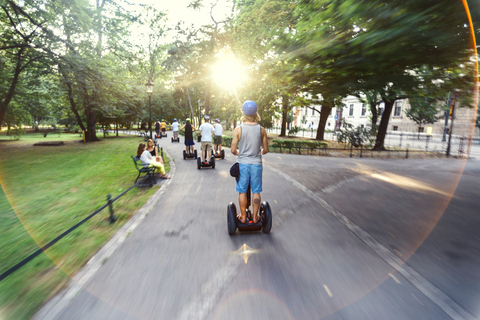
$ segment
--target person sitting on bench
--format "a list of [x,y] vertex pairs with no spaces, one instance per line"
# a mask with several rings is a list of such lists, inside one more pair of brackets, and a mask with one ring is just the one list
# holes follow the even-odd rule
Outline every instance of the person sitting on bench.
[[146,149],[146,145],[144,143],[140,143],[137,150],[137,157],[139,157],[144,167],[155,167],[159,170],[160,174],[160,178],[167,179],[171,178],[169,177],[171,176],[166,175],[164,167],[165,166],[161,163],[156,161],[155,157]]

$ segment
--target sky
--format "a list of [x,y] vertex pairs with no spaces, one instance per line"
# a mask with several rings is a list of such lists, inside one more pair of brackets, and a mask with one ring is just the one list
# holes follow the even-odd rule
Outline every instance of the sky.
[[[129,2],[133,3],[150,5],[156,8],[156,9],[168,12],[168,18],[169,24],[174,25],[181,20],[185,21],[188,25],[193,24],[198,27],[207,24],[211,24],[210,11],[211,3],[215,3],[217,1],[205,0],[203,1],[204,5],[199,11],[187,8],[188,4],[193,0],[132,0]],[[213,11],[214,18],[218,21],[223,20],[230,11],[231,5],[228,0],[219,0]]]

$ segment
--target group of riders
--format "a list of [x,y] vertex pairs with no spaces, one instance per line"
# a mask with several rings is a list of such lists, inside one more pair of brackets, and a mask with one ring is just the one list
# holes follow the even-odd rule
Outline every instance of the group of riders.
[[[238,156],[240,176],[236,183],[236,190],[239,194],[239,198],[240,212],[237,217],[243,224],[246,219],[247,197],[247,189],[250,184],[253,195],[253,222],[255,223],[259,220],[258,211],[261,199],[260,194],[262,190],[262,175],[263,171],[262,156],[269,152],[266,130],[258,123],[260,117],[257,111],[257,106],[255,102],[248,100],[242,105],[242,124],[234,129],[232,138],[231,151],[232,154]],[[211,154],[212,146],[212,137],[216,156],[222,152],[222,141],[223,129],[219,119],[215,119],[215,124],[210,124],[210,115],[204,115],[204,122],[198,129],[201,140],[202,162],[207,165],[209,160],[207,155]],[[162,178],[171,178],[164,173],[163,161],[156,150],[153,145],[153,141],[149,140],[146,145],[142,143],[138,147],[137,155],[145,165],[158,167]],[[194,154],[194,144],[193,132],[198,131],[192,124],[190,118],[187,118],[185,123],[181,128],[176,118],[175,118],[172,124],[172,128],[174,139],[178,139],[178,131],[181,130],[185,136],[185,147],[188,154]],[[159,138],[161,129],[163,135],[165,135],[166,123],[162,118],[162,121],[157,121],[155,126],[157,135]]]

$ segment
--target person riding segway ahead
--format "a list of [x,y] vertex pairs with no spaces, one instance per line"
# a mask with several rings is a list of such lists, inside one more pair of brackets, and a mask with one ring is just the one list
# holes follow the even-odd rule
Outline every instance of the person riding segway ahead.
[[156,138],[158,138],[156,139],[161,138],[160,135],[160,123],[157,119],[157,123],[156,121],[155,126]]
[[160,136],[163,137],[167,137],[166,128],[166,123],[164,119],[163,118],[161,124],[160,122],[161,130]]
[[220,125],[220,121],[217,117],[217,119],[215,119],[214,130],[214,140],[215,158],[219,158],[224,159],[224,151],[222,148],[222,144],[223,128],[221,124]]
[[200,157],[197,158],[197,166],[199,170],[202,167],[210,167],[215,168],[215,158],[212,152],[212,136],[214,132],[214,128],[210,123],[210,116],[205,114],[204,118],[205,122],[198,128],[201,134],[201,146],[202,156],[200,161]]
[[184,132],[185,134],[185,140],[184,145],[185,143],[186,148],[183,152],[183,157],[184,159],[189,158],[193,158],[197,159],[197,151],[193,149],[195,144],[193,138],[193,132],[197,130],[196,129],[191,123],[191,122],[190,118],[187,118],[185,123],[180,130]]
[[172,143],[175,142],[180,142],[180,138],[178,137],[179,123],[178,123],[176,118],[174,118],[174,122],[172,124],[173,137],[171,139]]
[[[261,203],[262,181],[263,166],[261,157],[269,152],[266,130],[258,124],[260,117],[257,112],[257,106],[255,102],[248,100],[242,106],[243,117],[241,125],[234,129],[231,147],[231,153],[238,156],[239,176],[236,183],[236,190],[239,194],[238,200],[239,202],[240,212],[237,216],[235,206],[232,202],[228,205],[227,212],[227,221],[229,234],[233,235],[236,229],[243,230],[263,230],[264,233],[269,233],[272,226],[272,213],[268,202]],[[249,210],[251,197],[250,193],[253,193],[253,198],[252,211]]]

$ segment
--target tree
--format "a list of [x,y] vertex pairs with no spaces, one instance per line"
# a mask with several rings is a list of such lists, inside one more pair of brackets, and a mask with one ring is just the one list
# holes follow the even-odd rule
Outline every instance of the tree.
[[[308,1],[300,1],[295,10],[298,20],[295,36],[288,42],[289,46],[290,61],[295,61],[297,71],[312,69],[311,81],[319,80],[326,84],[336,82],[341,86],[327,86],[318,90],[321,92],[334,87],[333,95],[321,95],[325,97],[341,97],[341,87],[350,94],[377,91],[385,105],[374,148],[382,151],[389,120],[395,100],[407,98],[413,88],[419,88],[422,80],[417,71],[426,67],[432,70],[458,70],[459,66],[464,65],[463,72],[457,73],[470,77],[468,62],[473,52],[469,46],[469,32],[463,6],[459,2],[445,0],[437,1],[430,0],[420,3],[414,0],[392,1],[373,0],[368,2],[328,0]],[[448,75],[439,73],[437,81],[448,81]]]
[[[283,57],[283,48],[279,45],[284,37],[291,35],[295,30],[296,21],[293,15],[293,8],[296,1],[286,0],[277,0],[273,1],[261,0],[244,0],[237,3],[239,13],[235,20],[232,48],[244,62],[249,65],[252,72],[249,85],[245,87],[243,91],[248,93],[248,99],[253,100],[263,106],[275,106],[280,109],[282,116],[282,124],[280,136],[285,136],[286,132],[287,116],[293,105],[291,99],[297,91],[297,85],[289,81],[288,72],[290,66]],[[274,113],[269,111],[270,116]]]
[[439,109],[436,105],[437,101],[431,98],[422,96],[410,96],[409,99],[410,104],[410,108],[406,112],[407,117],[413,121],[419,126],[418,131],[420,135],[420,129],[423,124],[433,124],[439,119],[438,115]]

